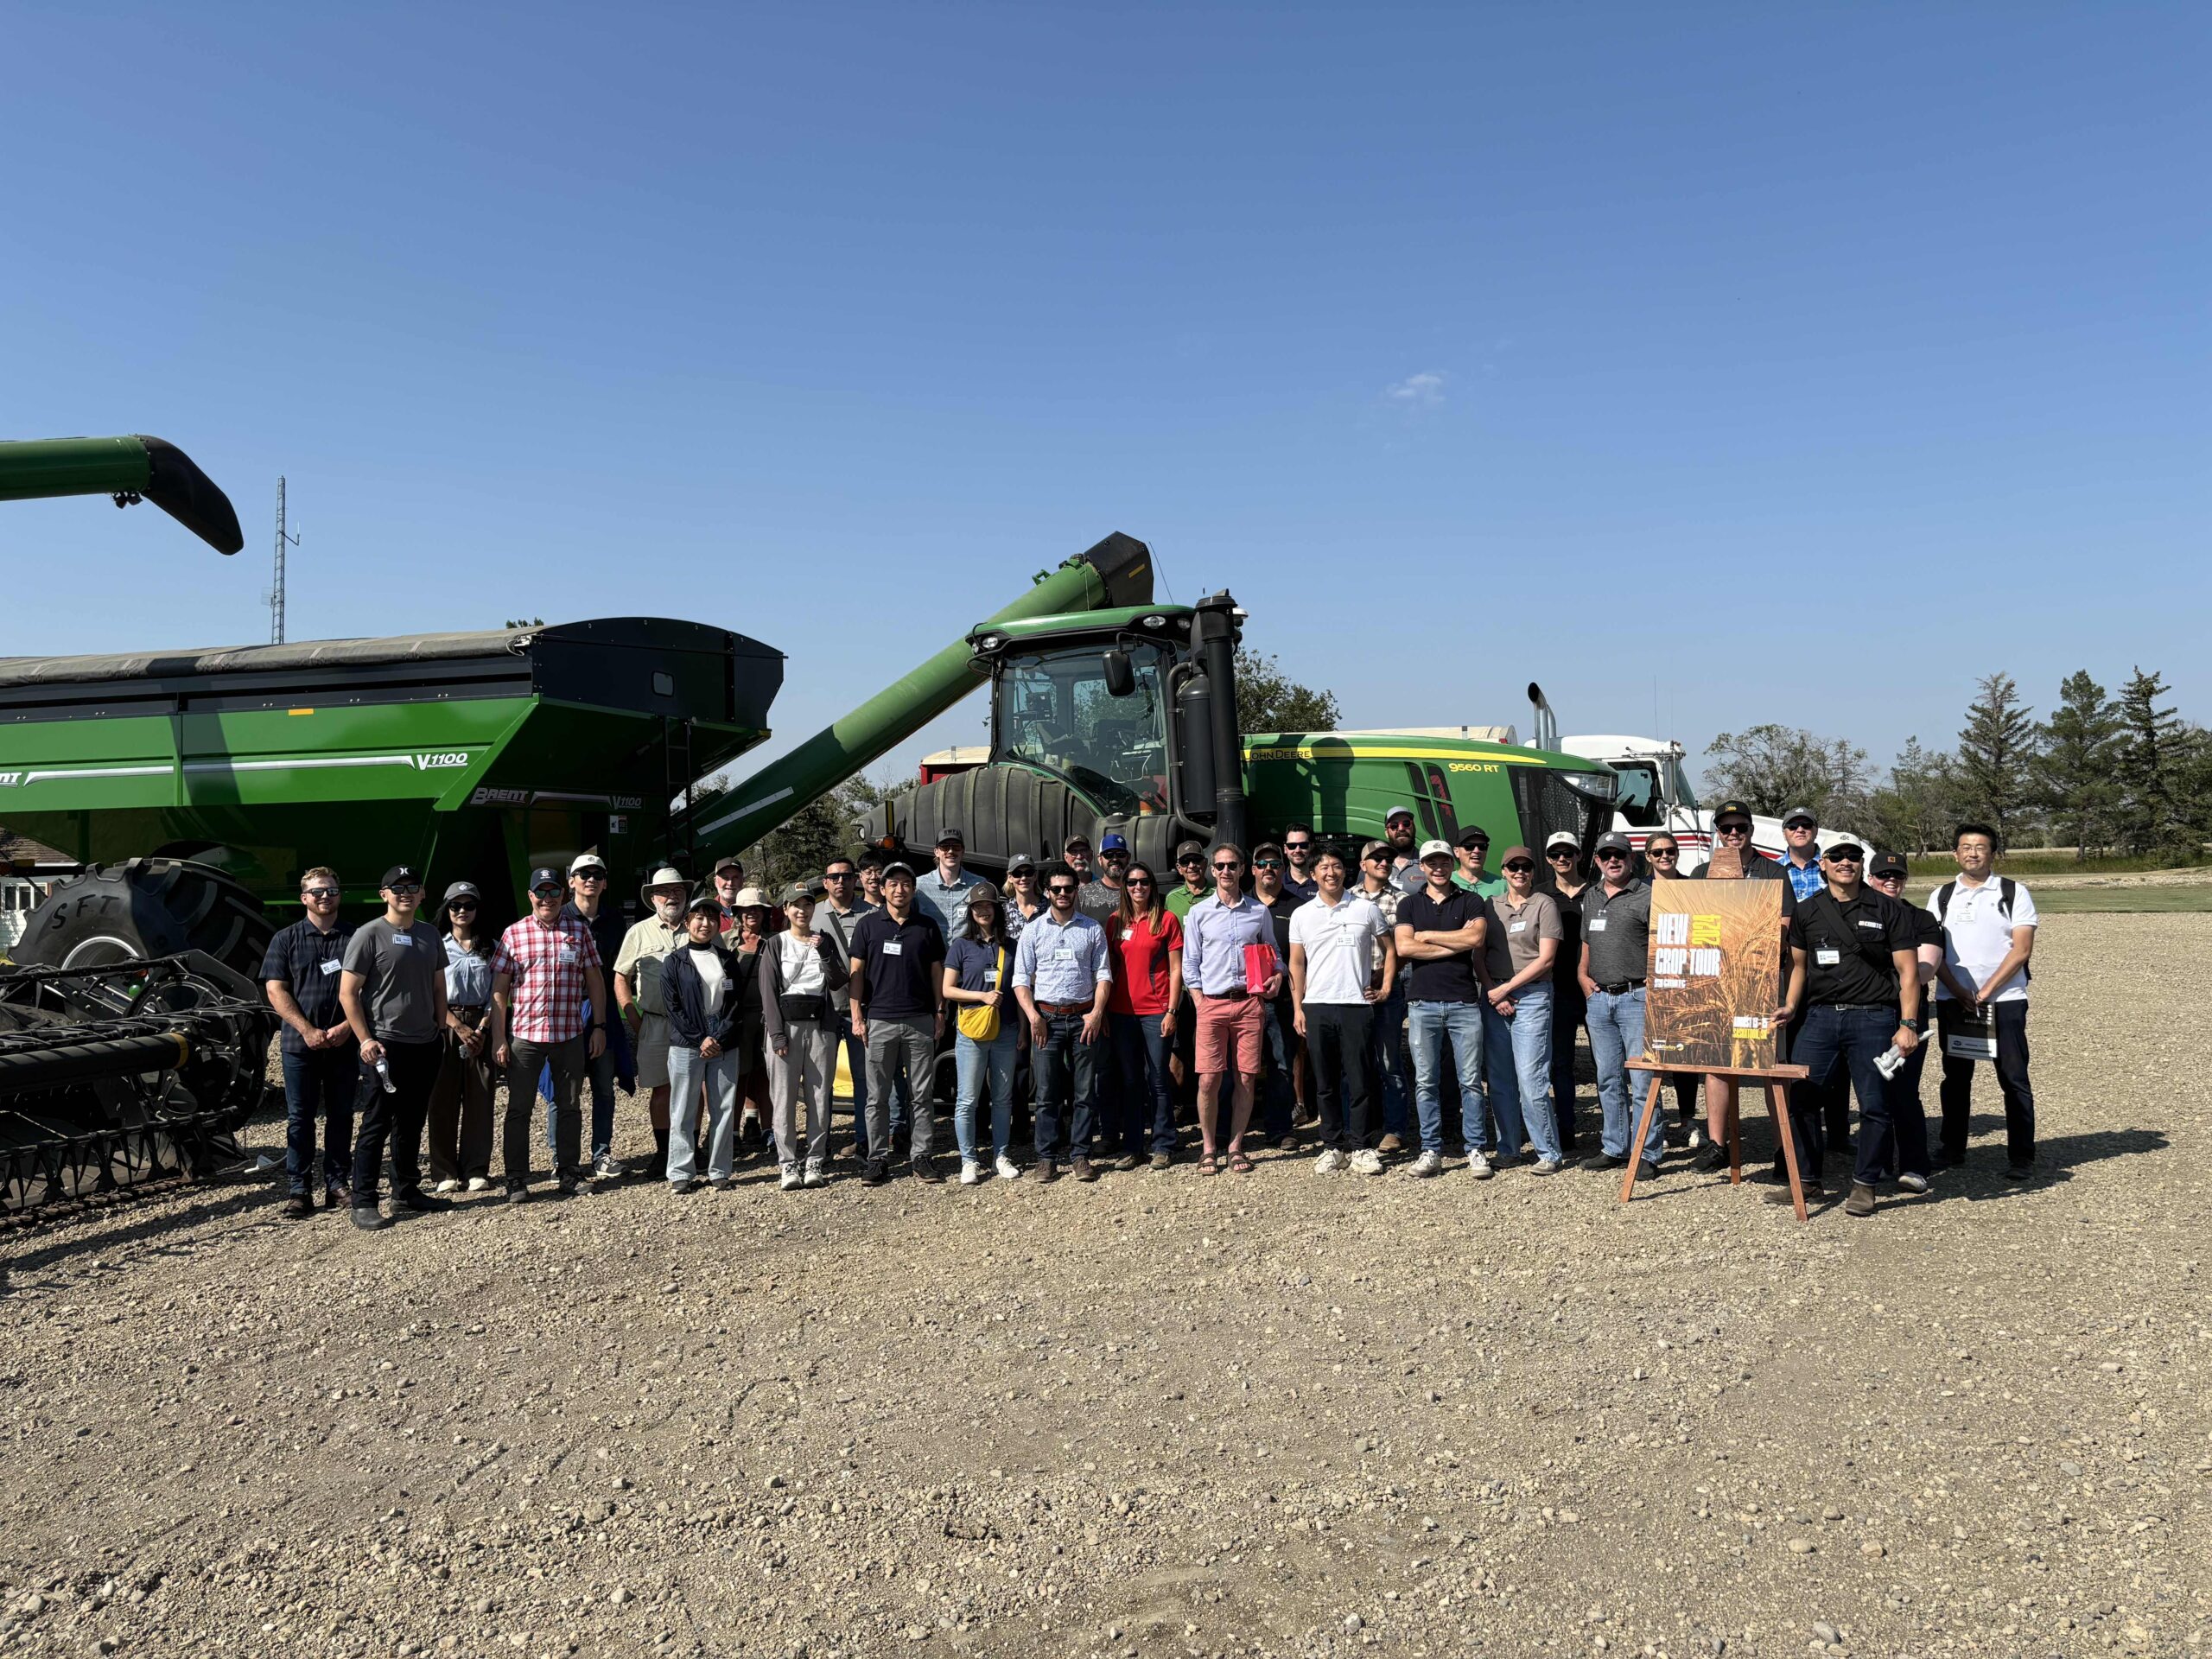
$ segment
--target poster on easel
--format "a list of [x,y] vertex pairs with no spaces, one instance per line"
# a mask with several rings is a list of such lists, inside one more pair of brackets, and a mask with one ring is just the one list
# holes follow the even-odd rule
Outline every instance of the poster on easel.
[[1644,1022],[1645,1058],[1673,1070],[1764,1070],[1777,1064],[1779,1031],[1772,1017],[1783,994],[1781,929],[1783,884],[1770,881],[1660,879],[1653,882]]

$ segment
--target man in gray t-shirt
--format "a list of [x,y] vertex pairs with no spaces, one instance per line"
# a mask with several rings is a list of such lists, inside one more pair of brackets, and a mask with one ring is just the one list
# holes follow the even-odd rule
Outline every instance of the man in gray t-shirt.
[[363,1077],[353,1182],[353,1223],[366,1231],[391,1226],[378,1204],[380,1168],[389,1139],[395,1205],[418,1211],[449,1211],[452,1203],[421,1192],[420,1154],[428,1102],[442,1063],[442,1031],[454,1022],[446,1001],[444,944],[434,929],[415,919],[423,888],[419,869],[400,864],[385,872],[379,889],[387,906],[383,918],[358,928],[347,944],[340,978],[340,1002],[359,1046]]

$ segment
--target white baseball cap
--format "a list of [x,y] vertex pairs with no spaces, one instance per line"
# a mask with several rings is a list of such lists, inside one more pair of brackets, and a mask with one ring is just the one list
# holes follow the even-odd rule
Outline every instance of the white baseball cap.
[[604,861],[597,853],[587,851],[577,855],[568,867],[568,873],[573,875],[588,869],[598,869],[603,872],[607,868]]
[[1454,852],[1450,843],[1441,839],[1432,839],[1422,843],[1419,850],[1418,858],[1423,861],[1433,856],[1454,857]]

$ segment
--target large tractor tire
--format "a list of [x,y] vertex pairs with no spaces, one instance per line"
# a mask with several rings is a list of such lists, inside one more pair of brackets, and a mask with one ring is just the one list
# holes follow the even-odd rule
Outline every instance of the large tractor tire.
[[127,959],[163,957],[190,950],[201,950],[256,982],[274,928],[260,900],[231,877],[211,866],[175,858],[145,857],[92,869],[61,884],[28,918],[22,937],[11,953],[16,963],[72,968],[93,968]]

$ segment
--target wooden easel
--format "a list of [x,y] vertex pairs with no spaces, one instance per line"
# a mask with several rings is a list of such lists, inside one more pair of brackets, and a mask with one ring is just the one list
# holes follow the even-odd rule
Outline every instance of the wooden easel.
[[[1770,1111],[1777,1126],[1796,1215],[1802,1224],[1808,1219],[1788,1106],[1788,1084],[1803,1079],[1809,1074],[1807,1066],[1783,1064],[1764,1068],[1690,1067],[1658,1063],[1647,1058],[1629,1060],[1627,1070],[1650,1072],[1651,1080],[1628,1152],[1629,1155],[1619,1198],[1624,1203],[1630,1200],[1644,1147],[1667,1073],[1694,1069],[1698,1074],[1764,1082]],[[1726,1117],[1732,1185],[1741,1184],[1739,1090],[1732,1087]]]

